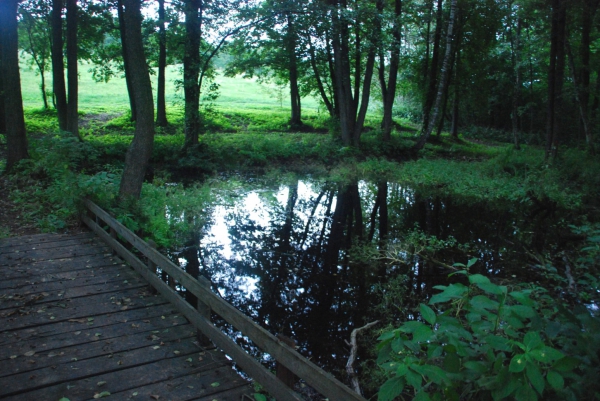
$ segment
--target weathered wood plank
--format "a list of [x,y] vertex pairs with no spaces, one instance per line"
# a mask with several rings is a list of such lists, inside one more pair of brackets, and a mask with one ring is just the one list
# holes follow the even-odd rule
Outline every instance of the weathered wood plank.
[[97,375],[108,372],[122,370],[128,367],[132,367],[155,362],[177,356],[198,356],[198,348],[193,342],[193,332],[188,337],[180,338],[174,341],[163,342],[162,345],[148,345],[144,347],[115,353],[109,358],[102,356],[60,364],[46,368],[14,374],[0,378],[0,397],[14,395],[32,389],[40,388],[65,382]]
[[132,308],[125,311],[121,311],[114,313],[90,316],[95,319],[89,322],[86,318],[72,319],[45,325],[31,327],[27,327],[17,330],[0,332],[0,348],[7,347],[11,344],[18,343],[26,344],[26,341],[36,341],[40,339],[50,338],[61,335],[65,335],[88,328],[91,330],[117,324],[137,324],[141,321],[150,319],[156,316],[163,316],[168,317],[176,313],[173,307],[162,298],[155,299],[156,304],[136,309]]
[[[130,352],[139,348],[160,347],[160,343],[165,343],[193,337],[195,333],[195,329],[191,324],[183,324],[167,328],[129,334],[130,328],[126,328],[120,333],[110,333],[110,326],[103,330],[97,329],[93,332],[82,333],[77,334],[73,333],[73,337],[80,337],[88,342],[58,348],[43,353],[37,347],[27,352],[5,361],[0,369],[0,378],[30,372],[37,373],[40,369],[48,367],[55,367],[62,364],[72,364],[78,361],[104,356],[109,359],[123,352]],[[36,354],[31,355],[32,351]]]
[[76,246],[81,245],[100,245],[97,238],[92,237],[78,239],[68,238],[57,241],[47,241],[40,243],[35,242],[16,244],[14,246],[0,247],[0,255],[6,255],[16,253],[22,253],[32,251],[37,251]]
[[92,275],[97,271],[106,267],[122,264],[124,262],[119,258],[101,255],[87,255],[76,258],[70,258],[36,262],[24,266],[12,267],[0,267],[0,274],[4,280],[0,282],[0,290],[14,285],[14,283],[5,284],[4,279],[7,283],[11,280],[20,280],[25,279],[23,283],[39,282],[44,281],[44,277],[48,277],[45,281],[53,281],[48,279],[49,278],[54,278],[58,279],[70,276],[71,272],[77,272],[78,276],[87,274]]
[[162,399],[183,401],[196,399],[200,396],[211,400],[217,400],[234,399],[226,395],[235,393],[235,401],[240,401],[242,394],[250,394],[251,390],[248,382],[238,375],[232,377],[231,372],[232,368],[229,366],[224,366],[210,371],[205,371],[198,373],[163,381],[117,393],[111,393],[111,400],[131,400],[133,393],[138,393],[134,398],[145,400],[152,400],[152,396],[158,396]]
[[82,232],[84,233],[70,234],[60,234],[46,233],[15,237],[0,239],[0,248],[11,247],[17,245],[35,243],[55,242],[65,240],[79,239],[94,238],[93,234],[89,232]]
[[[22,358],[26,352],[34,351],[38,354],[47,355],[51,353],[59,353],[67,347],[80,346],[97,341],[95,334],[100,333],[102,342],[127,335],[137,335],[141,333],[150,333],[157,330],[161,332],[167,329],[188,324],[187,320],[177,313],[167,304],[148,310],[148,314],[140,317],[130,314],[124,315],[133,318],[123,322],[102,325],[95,321],[93,326],[87,326],[87,319],[83,319],[84,323],[72,322],[68,330],[62,332],[58,329],[53,330],[51,336],[46,333],[30,336],[25,340],[4,344],[0,348],[0,362],[15,356]],[[0,364],[0,372],[4,369]],[[38,363],[37,367],[45,366]]]
[[13,308],[22,308],[27,306],[38,307],[42,306],[48,303],[87,296],[91,294],[99,294],[114,291],[115,284],[126,282],[131,284],[142,286],[147,284],[140,276],[128,271],[116,270],[110,275],[86,277],[72,280],[63,280],[47,283],[40,283],[23,288],[23,287],[16,291],[9,291],[0,296],[0,314],[4,309]]
[[146,286],[134,286],[130,284],[115,284],[112,292],[80,298],[76,298],[69,301],[51,303],[40,308],[33,308],[29,307],[20,312],[20,310],[6,311],[0,315],[0,318],[4,318],[3,329],[5,331],[50,324],[71,319],[77,319],[114,312],[121,310],[122,305],[117,305],[116,297],[135,298],[136,300],[129,308],[137,308],[146,306],[150,302],[146,299],[142,299],[138,301],[140,292],[144,292]]
[[[198,361],[201,352],[197,351],[190,354],[177,356],[172,353],[161,359],[155,360],[151,363],[141,364],[127,368],[120,365],[120,369],[106,372],[89,378],[71,378],[61,383],[42,388],[27,388],[26,392],[5,396],[6,401],[24,401],[57,400],[63,397],[67,397],[71,400],[92,400],[94,395],[106,390],[112,394],[132,390],[128,395],[133,396],[134,389],[158,382],[192,374],[198,375],[203,372],[209,374],[224,366],[222,354],[215,351],[202,352],[203,361]],[[105,382],[105,385],[97,386],[99,382]],[[192,362],[188,362],[188,358],[192,358]]]
[[0,266],[16,266],[49,260],[71,258],[87,255],[97,255],[110,254],[111,250],[107,247],[94,246],[85,244],[82,245],[63,247],[46,250],[33,250],[25,252],[11,253],[0,255]]

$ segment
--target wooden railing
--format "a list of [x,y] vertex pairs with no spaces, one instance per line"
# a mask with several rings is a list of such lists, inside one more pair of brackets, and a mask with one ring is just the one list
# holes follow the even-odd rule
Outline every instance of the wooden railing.
[[[185,316],[194,326],[234,360],[242,370],[260,384],[278,401],[303,400],[298,394],[289,388],[272,373],[247,353],[217,327],[211,323],[211,312],[216,313],[250,339],[259,348],[270,355],[280,364],[284,366],[331,401],[367,401],[363,397],[299,354],[295,350],[261,327],[252,320],[216,294],[211,290],[209,280],[203,277],[195,278],[184,271],[90,200],[86,200],[85,204],[91,215],[82,214],[82,221],[97,234]],[[197,309],[185,301],[175,290],[156,275],[157,267],[170,276],[170,282],[174,283],[173,278],[181,286],[198,298],[198,305]],[[127,242],[147,258],[149,262],[145,264],[119,241],[118,237]],[[109,226],[109,232],[105,231],[104,226]],[[99,220],[103,221],[104,225],[99,224]]]

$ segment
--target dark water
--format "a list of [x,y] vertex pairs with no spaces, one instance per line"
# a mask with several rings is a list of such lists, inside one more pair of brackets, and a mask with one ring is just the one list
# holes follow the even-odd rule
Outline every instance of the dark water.
[[[296,340],[300,352],[319,365],[333,372],[342,372],[348,356],[348,341],[351,330],[381,317],[402,319],[401,311],[394,317],[394,305],[386,309],[374,307],[381,302],[382,285],[404,274],[405,298],[400,301],[405,306],[416,305],[431,293],[434,285],[447,284],[449,270],[442,266],[465,262],[472,257],[480,258],[475,268],[497,278],[526,280],[536,274],[528,264],[525,249],[533,251],[546,247],[549,235],[557,230],[547,217],[553,212],[532,206],[488,205],[435,196],[425,196],[412,189],[392,183],[355,182],[348,185],[299,179],[290,184],[272,186],[261,184],[255,188],[237,192],[231,201],[213,207],[208,223],[195,236],[190,246],[172,255],[189,271],[208,277],[223,297],[274,334],[283,334]],[[416,236],[415,232],[449,241],[453,238],[468,247],[448,246],[444,251],[432,252],[423,248],[434,244],[407,240]],[[242,344],[247,341],[230,329],[231,334]],[[426,258],[415,255],[415,249]]]

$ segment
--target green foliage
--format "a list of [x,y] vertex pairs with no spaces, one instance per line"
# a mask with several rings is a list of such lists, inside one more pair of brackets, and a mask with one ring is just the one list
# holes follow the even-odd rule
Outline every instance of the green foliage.
[[440,292],[431,297],[428,305],[420,304],[419,311],[420,319],[406,322],[392,330],[386,331],[380,336],[378,363],[389,377],[379,390],[378,399],[388,401],[402,395],[410,395],[422,400],[447,400],[470,399],[563,400],[592,399],[598,388],[597,380],[589,379],[599,375],[598,352],[600,348],[600,321],[585,308],[579,307],[570,310],[541,287],[529,285],[506,286],[494,284],[485,276],[468,272],[477,259],[471,259],[467,265],[455,265],[462,270],[454,274],[465,279],[447,286],[435,286]]

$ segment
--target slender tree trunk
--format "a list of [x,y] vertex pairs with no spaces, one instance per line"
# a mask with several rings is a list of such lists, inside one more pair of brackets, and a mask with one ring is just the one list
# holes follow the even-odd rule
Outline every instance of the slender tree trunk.
[[3,70],[3,46],[2,42],[4,42],[0,36],[0,134],[6,134],[5,104],[5,80]]
[[453,30],[457,12],[457,0],[452,0],[451,3],[450,16],[448,24],[446,42],[446,50],[439,81],[438,84],[438,89],[434,107],[433,107],[431,115],[428,120],[428,126],[424,128],[418,141],[414,146],[414,150],[421,150],[425,145],[432,132],[435,127],[445,88],[449,77],[450,61],[452,53],[452,46]]
[[581,42],[579,52],[580,52],[581,66],[579,72],[580,102],[585,116],[590,116],[590,110],[589,103],[590,101],[590,81],[591,71],[590,66],[591,44],[591,38],[592,24],[599,4],[599,0],[583,0]]
[[425,40],[426,46],[423,69],[422,74],[422,87],[425,88],[427,84],[427,78],[429,74],[430,48],[431,29],[431,25],[433,10],[434,0],[428,0],[428,13],[426,33]]
[[1,61],[4,90],[4,116],[6,127],[7,152],[6,171],[10,171],[20,161],[28,157],[28,146],[23,112],[18,53],[18,39],[17,16],[18,0],[1,0],[0,5],[0,40],[2,44]]
[[158,8],[159,28],[159,32],[158,36],[159,40],[158,80],[157,91],[157,112],[156,125],[162,127],[168,126],[168,122],[166,114],[165,85],[166,55],[166,42],[165,19],[165,0],[158,0],[159,10]]
[[588,149],[592,155],[595,155],[595,150],[592,131],[591,131],[589,126],[587,114],[582,101],[581,100],[581,92],[582,92],[577,80],[574,59],[568,38],[565,43],[568,57],[571,76],[575,89],[575,99],[579,109],[580,113],[580,117],[582,124],[584,135]]
[[310,34],[307,35],[308,40],[310,61],[313,71],[319,92],[324,103],[331,118],[335,116],[334,106],[326,92],[325,87],[321,78],[317,63],[315,51],[314,47],[310,38]]
[[77,31],[77,15],[78,9],[77,4],[77,0],[67,0],[67,63],[68,85],[67,121],[67,131],[71,132],[76,137],[81,140],[78,127],[78,84]]
[[298,84],[298,72],[296,48],[297,47],[296,34],[294,26],[293,16],[290,14],[287,15],[287,46],[289,66],[289,76],[291,105],[291,113],[290,126],[292,130],[302,127],[301,112],[301,106],[299,89]]
[[423,119],[422,126],[424,130],[428,126],[432,107],[436,96],[437,79],[439,60],[440,46],[442,31],[442,25],[443,7],[442,9],[443,0],[438,0],[436,16],[436,24],[434,36],[433,53],[429,70],[429,72],[426,95],[423,107]]
[[152,152],[154,136],[154,113],[151,83],[143,46],[141,27],[142,22],[141,5],[141,0],[123,0],[125,8],[124,13],[124,21],[126,25],[126,37],[121,39],[127,46],[132,75],[132,87],[135,98],[137,120],[135,129],[134,138],[126,154],[125,165],[121,181],[119,196],[121,200],[132,198],[136,199],[140,197],[145,172]]
[[184,149],[198,145],[200,127],[199,100],[199,86],[198,84],[200,72],[200,52],[199,54],[201,36],[199,11],[201,6],[201,0],[186,0],[184,12],[185,14],[185,29],[186,35],[183,64],[185,108],[185,140]]
[[562,88],[564,79],[565,61],[566,18],[566,9],[567,5],[565,0],[552,0],[552,15],[551,36],[550,65],[548,75],[548,104],[546,146],[546,157],[554,158],[556,156],[560,135],[560,126],[562,103]]
[[51,48],[52,58],[53,90],[59,125],[60,130],[64,131],[68,130],[67,94],[66,90],[64,74],[63,45],[62,18],[63,0],[52,0],[51,24],[52,30],[52,44]]
[[[380,83],[382,90],[383,105],[382,132],[382,139],[386,142],[390,141],[393,121],[392,116],[393,106],[396,94],[396,88],[400,54],[401,38],[401,28],[402,0],[394,0],[394,20],[392,34],[393,37],[390,55],[389,78],[386,86],[384,70],[385,66],[384,59],[380,56]],[[381,0],[377,3],[380,4],[380,8],[384,5]]]
[[457,48],[456,59],[454,70],[455,70],[454,83],[454,89],[453,108],[452,115],[451,132],[451,136],[456,139],[458,138],[458,130],[459,118],[461,85],[460,78],[461,56],[460,48]]
[[[122,46],[123,64],[126,84],[130,105],[131,121],[136,121],[136,112],[137,108],[135,102],[136,101],[134,93],[132,73],[129,58],[129,53],[128,44],[122,39],[121,48]],[[118,0],[118,16],[121,39],[127,37],[127,25],[124,16],[124,0]]]
[[[512,32],[515,28],[512,25],[510,28],[511,38],[510,42],[512,50],[511,55],[514,78],[513,85],[511,121],[512,126],[514,149],[520,149],[519,134],[519,113],[518,111],[520,102],[521,80],[520,64],[521,56],[520,48],[521,42],[520,38],[521,34],[521,19],[517,16],[516,32]],[[510,12],[512,13],[512,4]]]

